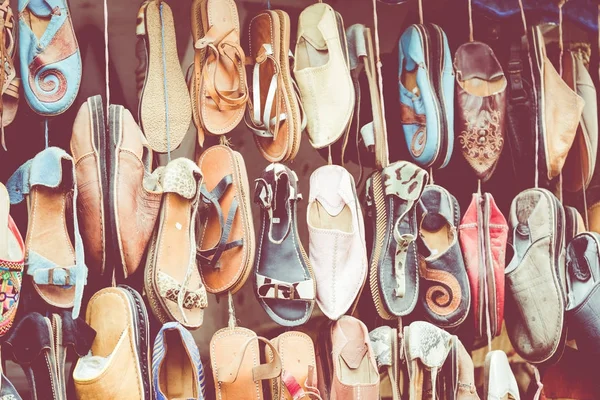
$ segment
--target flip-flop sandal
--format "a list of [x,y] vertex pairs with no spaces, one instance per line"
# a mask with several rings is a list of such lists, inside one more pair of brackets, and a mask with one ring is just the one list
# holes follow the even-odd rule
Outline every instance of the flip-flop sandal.
[[208,304],[206,290],[201,280],[196,261],[196,250],[195,227],[202,176],[198,167],[191,159],[179,158],[172,161],[165,167],[160,167],[153,173],[159,175],[159,181],[164,191],[159,220],[149,247],[145,272],[145,291],[149,298],[152,311],[161,323],[176,321],[189,329],[195,329],[201,326],[203,319],[203,313]]
[[297,87],[292,79],[290,71],[290,20],[288,14],[280,10],[267,10],[254,17],[250,23],[250,58],[254,64],[253,73],[252,99],[248,101],[248,106],[245,120],[248,127],[255,135],[254,139],[261,154],[270,162],[286,161],[294,158],[298,152],[302,131],[306,125],[306,120],[303,115]]
[[245,54],[240,45],[240,31],[238,11],[234,0],[194,0],[192,7],[192,31],[196,52],[194,66],[193,95],[195,119],[198,135],[199,145],[203,145],[205,132],[214,135],[222,135],[228,133],[236,127],[243,117],[248,96],[247,82],[245,68]]
[[4,68],[4,73],[0,75],[0,86],[1,90],[0,103],[0,117],[1,139],[2,146],[6,151],[4,128],[12,123],[16,115],[19,102],[19,93],[20,79],[16,77],[16,69],[14,65],[14,56],[16,52],[14,22],[14,18],[9,0],[4,0],[0,7],[0,17],[4,22],[4,27],[0,31],[0,60]]
[[[321,400],[320,393],[316,386],[317,382],[316,359],[314,345],[312,340],[307,334],[296,331],[290,331],[282,334],[270,341],[278,351],[282,368],[281,379],[277,378],[272,380],[270,387],[271,391],[271,398],[275,400],[305,400],[314,399]],[[265,349],[266,360],[272,363],[275,359],[276,355],[268,345]]]
[[[27,273],[31,278],[35,289],[43,300],[49,304],[61,308],[73,308],[73,318],[78,318],[88,271],[84,261],[84,250],[79,228],[76,208],[71,204],[77,204],[78,192],[77,188],[74,161],[64,150],[56,147],[50,147],[39,153],[31,160],[22,165],[11,177],[7,183],[11,204],[17,204],[27,199],[29,217],[26,241],[26,254]],[[70,238],[69,232],[73,232],[74,244]],[[66,214],[72,210],[72,218]]]
[[[214,383],[218,399],[250,399],[263,400],[262,380],[277,380],[281,375],[281,362],[277,350],[270,341],[262,337],[257,336],[255,332],[245,328],[237,327],[222,329],[216,332],[210,342],[210,356],[214,379]],[[273,360],[265,364],[259,364],[260,360],[259,341],[263,342],[274,354]]]
[[0,337],[4,336],[10,329],[14,321],[16,314],[20,296],[25,259],[25,247],[23,239],[15,223],[9,213],[10,205],[9,195],[4,185],[0,183],[0,291],[2,299],[2,307],[0,311]]
[[201,193],[202,207],[208,207],[207,212],[202,211],[197,214],[201,216],[201,221],[197,226],[201,231],[196,235],[198,242],[197,255],[206,289],[211,293],[218,294],[230,291],[234,293],[242,287],[249,275],[254,261],[255,243],[248,179],[245,164],[241,154],[223,145],[209,147],[202,155],[198,162],[203,178]]
[[173,17],[171,9],[165,1],[149,0],[142,4],[138,14],[136,32],[137,36],[145,43],[146,56],[144,85],[141,92],[139,106],[139,121],[152,149],[157,152],[166,153],[179,147],[189,127],[191,120],[191,107],[189,94],[177,51],[176,38]]
[[[255,261],[255,293],[260,303],[271,319],[283,326],[299,326],[308,321],[314,308],[316,292],[316,281],[308,258],[300,241],[297,225],[297,203],[301,198],[298,188],[298,178],[294,172],[282,164],[270,164],[265,170],[261,178],[256,180],[256,186],[254,200],[261,208],[261,230],[258,251]],[[281,259],[288,260],[282,264]]]

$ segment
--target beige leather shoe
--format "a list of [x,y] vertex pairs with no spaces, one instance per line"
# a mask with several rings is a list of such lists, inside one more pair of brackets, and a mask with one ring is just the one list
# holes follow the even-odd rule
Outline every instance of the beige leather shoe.
[[349,68],[347,44],[342,17],[328,5],[323,3],[317,3],[306,8],[299,17],[296,48],[295,53],[296,57],[294,69],[294,74],[299,87],[305,112],[308,120],[307,128],[311,144],[317,149],[326,147],[337,141],[347,130],[352,118],[355,99],[355,95]]
[[509,364],[506,354],[500,350],[490,351],[486,356],[484,370],[485,375],[484,380],[484,391],[483,400],[520,400],[520,396],[518,386]]

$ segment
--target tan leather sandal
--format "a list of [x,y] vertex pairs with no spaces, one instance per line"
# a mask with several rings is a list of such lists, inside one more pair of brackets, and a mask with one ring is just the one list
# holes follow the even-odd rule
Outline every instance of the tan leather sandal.
[[281,162],[293,159],[296,155],[300,146],[301,134],[307,123],[302,107],[298,88],[292,79],[290,71],[290,62],[293,58],[290,48],[290,20],[288,14],[280,10],[265,10],[252,19],[250,23],[250,61],[253,65],[252,92],[252,97],[249,101],[245,121],[247,126],[254,134],[254,139],[261,154],[270,162]]
[[[262,337],[257,336],[255,332],[245,328],[237,327],[222,329],[216,332],[210,342],[210,356],[217,399],[250,399],[263,400],[262,380],[275,380],[280,379],[282,369],[281,362],[277,349],[270,341]],[[274,353],[274,358],[266,364],[260,364],[259,341],[263,342]]]
[[245,66],[245,54],[240,45],[240,31],[238,11],[234,0],[194,0],[192,4],[192,34],[195,45],[194,72],[192,86],[192,105],[194,121],[198,131],[198,140],[201,147],[203,145],[205,132],[214,135],[222,135],[228,133],[236,127],[243,117],[248,96]]

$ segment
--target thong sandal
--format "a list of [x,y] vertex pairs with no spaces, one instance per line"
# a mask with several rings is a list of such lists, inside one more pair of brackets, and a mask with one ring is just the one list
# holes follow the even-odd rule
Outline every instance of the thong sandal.
[[192,31],[195,49],[194,70],[192,90],[194,121],[198,131],[198,143],[203,146],[205,132],[214,135],[222,135],[228,133],[236,127],[243,117],[248,95],[245,66],[245,54],[240,45],[240,31],[238,11],[234,0],[194,0],[192,6]]
[[154,173],[159,176],[159,180],[164,192],[159,221],[156,225],[153,237],[150,243],[145,271],[145,291],[149,298],[152,311],[161,323],[176,321],[189,329],[195,329],[201,326],[203,319],[203,310],[208,306],[206,291],[202,283],[196,262],[195,222],[202,178],[198,167],[191,159],[179,158],[172,161],[165,167],[159,167]]
[[204,180],[201,190],[201,207],[209,208],[207,212],[199,212],[202,218],[197,226],[201,231],[198,235],[197,257],[200,265],[202,277],[208,291],[215,294],[230,291],[234,293],[241,288],[247,279],[254,261],[255,243],[247,173],[242,156],[225,145],[211,146],[203,153],[198,162]]
[[[237,327],[222,329],[215,333],[211,340],[210,347],[210,357],[218,399],[250,399],[263,400],[262,380],[277,379],[281,376],[281,361],[277,350],[270,341],[262,337],[257,336],[255,332],[245,328]],[[259,349],[259,341],[263,342],[274,353],[274,358],[266,364],[259,365],[260,356]]]
[[[277,378],[272,380],[270,386],[272,400],[309,400],[311,399],[322,400],[319,390],[317,388],[317,380],[316,359],[314,345],[312,340],[307,334],[296,331],[291,331],[280,334],[277,338],[270,340],[279,353],[282,368],[281,379]],[[266,360],[270,362],[275,361],[276,355],[268,345],[265,349]]]
[[1,90],[0,103],[0,118],[1,142],[4,149],[7,150],[5,140],[4,128],[13,122],[17,112],[19,100],[19,92],[20,80],[16,75],[16,69],[14,65],[14,57],[16,48],[16,44],[14,27],[14,18],[9,0],[4,0],[0,7],[0,20],[3,21],[3,27],[0,31],[0,55],[2,63],[4,66],[4,73],[0,75],[0,86]]
[[139,120],[143,131],[152,149],[157,152],[164,153],[171,151],[179,147],[189,127],[191,119],[191,108],[189,94],[177,53],[176,38],[173,17],[171,9],[165,1],[148,0],[143,3],[138,13],[136,35],[144,41],[145,56],[141,59],[146,68],[141,72],[144,76],[139,105]]
[[[11,204],[17,204],[27,199],[29,217],[26,241],[26,255],[27,273],[31,278],[34,287],[43,300],[53,306],[61,308],[73,308],[73,319],[78,317],[88,270],[84,262],[84,250],[79,228],[76,208],[71,204],[76,204],[78,194],[73,158],[60,148],[50,147],[39,153],[31,160],[22,165],[11,177],[7,183]],[[73,232],[74,244],[70,240],[70,232]],[[72,216],[67,216],[67,212],[73,212]]]
[[261,154],[270,162],[281,162],[293,159],[296,155],[300,146],[301,134],[307,123],[302,107],[298,88],[292,79],[290,71],[290,59],[294,60],[290,49],[290,20],[288,14],[280,10],[266,10],[253,18],[250,24],[250,60],[254,63],[253,72],[252,99],[248,99],[248,105],[245,121],[247,126],[254,134],[254,139]]

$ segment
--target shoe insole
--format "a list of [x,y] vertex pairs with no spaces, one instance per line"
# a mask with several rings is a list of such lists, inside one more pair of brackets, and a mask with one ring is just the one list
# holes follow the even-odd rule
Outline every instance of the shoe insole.
[[[308,372],[309,366],[316,367],[316,362],[313,342],[309,337],[301,333],[292,332],[288,332],[279,336],[277,345],[274,343],[278,348],[282,364],[282,369],[293,376],[299,385],[305,390],[308,376]],[[284,400],[293,400],[293,398],[287,390],[284,390]],[[270,360],[274,357],[269,348]]]
[[43,35],[47,28],[50,23],[52,15],[46,16],[37,16],[27,8],[23,11],[22,16],[25,20],[34,34],[39,40]]
[[[337,368],[338,378],[344,385],[371,384],[379,381],[379,372],[375,370],[370,361],[367,352],[363,357],[358,367],[354,369],[349,366],[348,365],[341,355],[340,355],[336,361],[338,364]],[[364,333],[360,325],[351,320],[340,319],[338,323],[345,336],[348,338],[360,338],[364,336]]]
[[418,68],[415,68],[411,71],[407,71],[409,70],[403,69],[401,76],[401,81],[403,86],[410,92],[417,96],[420,96],[420,91],[417,84],[417,74]]
[[318,200],[312,203],[310,211],[310,224],[313,228],[332,230],[336,230],[347,233],[352,233],[352,214],[350,209],[346,204],[343,208],[340,213],[334,216],[328,213],[325,207],[324,207]]
[[428,231],[422,228],[421,229],[420,234],[423,241],[425,243],[431,254],[431,256],[435,256],[443,253],[451,247],[453,240],[453,234],[448,224],[444,224],[439,230],[435,231]]
[[[190,265],[194,261],[190,259],[191,249],[190,225],[191,213],[191,200],[182,197],[175,193],[166,193],[163,199],[161,225],[158,241],[159,247],[156,262],[156,268],[174,279],[181,285],[184,281]],[[201,308],[196,307],[191,309],[185,309],[189,325],[199,326],[202,322],[203,312]],[[199,289],[201,285],[201,280],[196,267],[192,266],[193,269],[186,285],[187,290],[192,291]],[[169,300],[164,300],[170,312],[184,319],[176,303]]]
[[327,48],[323,48],[319,49],[310,43],[310,38],[317,39],[325,43],[325,40],[318,26],[322,17],[327,10],[327,6],[323,3],[318,5],[314,5],[308,8],[301,13],[299,23],[302,27],[304,32],[301,38],[299,38],[296,48],[296,58],[297,70],[308,68],[312,68],[325,65],[329,60],[329,52]]
[[479,78],[474,78],[461,82],[459,80],[459,85],[467,92],[472,95],[481,97],[485,97],[493,95],[500,92],[506,88],[507,82],[506,78],[503,75],[501,78],[493,81],[484,80]]
[[122,289],[116,288],[109,288],[94,296],[90,301],[87,308],[86,319],[86,323],[97,332],[91,347],[91,355],[104,358],[109,357],[116,348],[119,341],[132,322],[130,306],[127,296]]
[[[75,252],[69,234],[66,216],[67,208],[67,193],[61,188],[56,189],[43,186],[34,186],[28,199],[30,203],[29,222],[27,237],[27,251],[34,251],[41,256],[50,260],[58,266],[65,267],[72,267],[75,263]],[[59,307],[65,308],[73,306],[75,287],[65,288],[55,285],[37,285],[33,285],[44,300]]]
[[186,349],[182,343],[181,337],[178,331],[174,330],[167,330],[165,333],[165,357],[159,368],[159,385],[161,392],[165,395],[167,399],[184,399],[197,398],[197,393],[195,393],[194,380],[195,382],[192,363]]
[[0,182],[0,259],[5,260],[9,259],[9,237],[13,235],[10,234],[8,226],[9,220],[10,202],[8,193],[6,187]]

